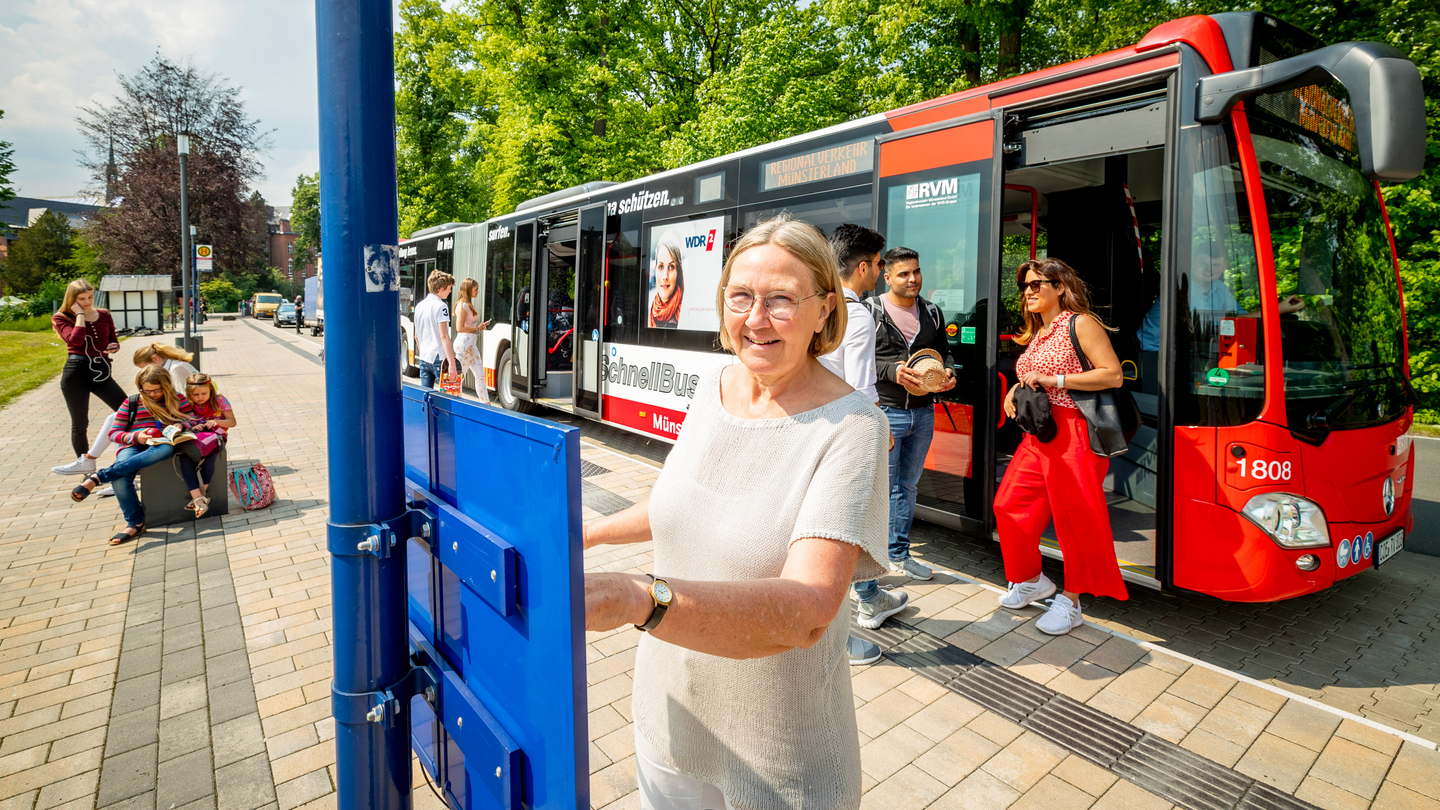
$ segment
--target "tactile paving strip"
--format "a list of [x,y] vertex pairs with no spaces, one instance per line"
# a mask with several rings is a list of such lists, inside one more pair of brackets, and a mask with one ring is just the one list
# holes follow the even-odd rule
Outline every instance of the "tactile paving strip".
[[582,504],[606,516],[614,514],[627,508],[634,504],[630,500],[615,494],[589,481],[582,478]]
[[580,472],[582,479],[598,475],[609,473],[610,470],[600,465],[583,459],[581,462]]
[[1315,806],[1140,729],[900,621],[893,620],[877,630],[866,630],[852,623],[851,632],[880,646],[887,658],[947,688],[1139,786],[1187,810],[1319,810]]

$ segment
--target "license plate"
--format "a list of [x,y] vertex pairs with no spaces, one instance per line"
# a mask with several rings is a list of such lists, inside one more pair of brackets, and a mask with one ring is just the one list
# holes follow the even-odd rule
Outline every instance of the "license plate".
[[1402,529],[1383,539],[1379,543],[1375,558],[1375,567],[1379,567],[1404,548],[1404,530]]

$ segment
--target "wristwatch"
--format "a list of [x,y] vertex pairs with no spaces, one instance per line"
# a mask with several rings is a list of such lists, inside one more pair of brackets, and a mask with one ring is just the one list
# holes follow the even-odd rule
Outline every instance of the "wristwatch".
[[636,625],[637,629],[646,632],[653,630],[659,625],[670,605],[673,594],[667,582],[652,575],[648,575],[652,581],[649,590],[654,606],[652,612],[644,624]]

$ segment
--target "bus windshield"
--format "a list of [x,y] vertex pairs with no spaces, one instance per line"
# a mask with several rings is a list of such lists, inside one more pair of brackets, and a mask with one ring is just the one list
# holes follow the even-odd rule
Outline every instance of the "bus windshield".
[[1318,441],[1331,430],[1379,425],[1399,417],[1410,399],[1404,377],[1401,302],[1390,242],[1375,187],[1360,174],[1351,109],[1343,87],[1332,82],[1257,97],[1249,107],[1249,119],[1263,184],[1280,303],[1282,345],[1288,424],[1295,434]]

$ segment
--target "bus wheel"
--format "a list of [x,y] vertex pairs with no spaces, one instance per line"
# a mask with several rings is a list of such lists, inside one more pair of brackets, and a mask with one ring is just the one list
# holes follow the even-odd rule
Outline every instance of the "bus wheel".
[[498,403],[506,410],[522,413],[531,413],[534,409],[533,404],[528,401],[520,400],[515,394],[512,387],[513,355],[512,350],[507,348],[503,353],[497,365],[495,390]]
[[400,335],[400,367],[402,376],[418,377],[418,369],[411,366],[408,360],[408,341],[403,330]]

